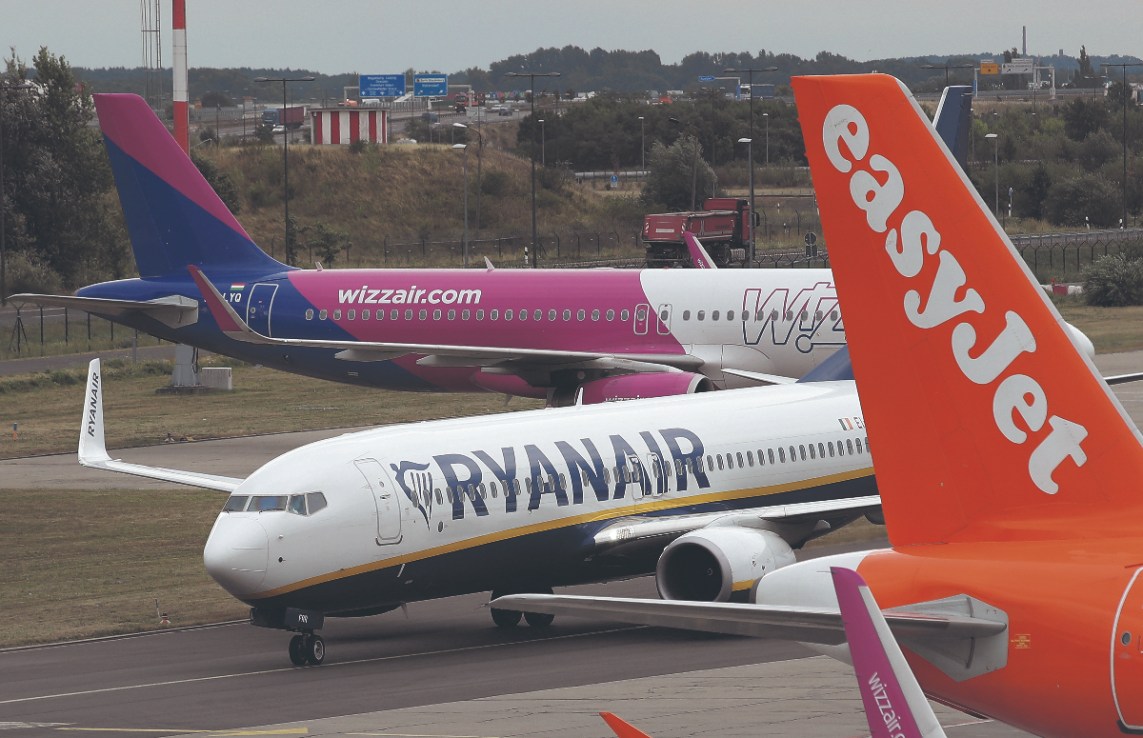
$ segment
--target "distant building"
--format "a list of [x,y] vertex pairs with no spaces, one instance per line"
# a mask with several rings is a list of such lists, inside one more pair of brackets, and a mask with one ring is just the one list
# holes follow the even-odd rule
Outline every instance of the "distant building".
[[313,145],[348,145],[358,141],[381,144],[389,143],[389,111],[384,109],[332,107],[311,109],[310,114]]

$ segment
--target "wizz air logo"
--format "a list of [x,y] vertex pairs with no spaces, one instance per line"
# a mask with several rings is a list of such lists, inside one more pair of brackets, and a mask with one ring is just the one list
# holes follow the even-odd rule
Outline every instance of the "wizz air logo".
[[[994,427],[1007,441],[1019,447],[1029,443],[1027,475],[1039,491],[1053,495],[1059,490],[1052,474],[1067,460],[1082,468],[1088,457],[1081,445],[1089,432],[1084,426],[1054,414],[1046,388],[1029,370],[1043,369],[1043,362],[1024,361],[1023,372],[1012,367],[1020,356],[1037,352],[1037,340],[1021,314],[994,305],[991,309],[957,256],[965,249],[963,238],[942,242],[942,233],[926,211],[912,207],[906,198],[910,191],[897,163],[871,148],[874,141],[867,119],[852,105],[838,104],[826,114],[822,127],[824,152],[831,165],[841,174],[849,174],[847,191],[871,232],[884,235],[883,250],[893,269],[886,278],[887,286],[894,271],[909,288],[904,290],[902,305],[907,322],[924,332],[952,323],[949,348],[953,363],[965,381],[993,394],[990,402]],[[884,139],[895,133],[883,131]]]
[[743,323],[743,337],[745,345],[756,345],[764,340],[776,346],[788,345],[792,339],[797,350],[802,353],[809,353],[817,346],[837,346],[846,342],[834,285],[830,282],[819,282],[811,287],[793,293],[787,288],[776,289],[767,294],[756,288],[745,290],[742,308],[747,315]]
[[414,285],[407,288],[372,288],[367,285],[363,285],[359,288],[338,289],[338,304],[365,305],[441,304],[446,305],[458,304],[463,305],[481,303],[482,291],[478,289],[427,289],[419,288]]
[[414,505],[424,518],[427,526],[432,515],[433,496],[433,477],[428,464],[418,464],[406,461],[401,461],[400,465],[390,464],[391,469],[395,472],[397,483],[406,496]]

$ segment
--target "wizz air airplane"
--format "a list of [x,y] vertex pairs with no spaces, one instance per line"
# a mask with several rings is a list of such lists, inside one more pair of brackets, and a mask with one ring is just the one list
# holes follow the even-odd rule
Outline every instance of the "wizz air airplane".
[[[207,572],[228,592],[250,605],[253,624],[295,631],[288,650],[295,665],[322,663],[326,647],[318,631],[327,617],[375,615],[415,601],[474,592],[551,592],[552,587],[654,573],[662,597],[719,601],[745,598],[753,581],[794,562],[793,549],[865,514],[876,520],[878,505],[864,425],[852,382],[805,383],[735,391],[399,425],[354,433],[300,447],[266,463],[245,479],[143,466],[110,459],[104,443],[101,375],[97,359],[91,365],[80,432],[79,459],[84,465],[230,493],[204,547]],[[512,627],[523,617],[533,626],[548,625],[552,617],[525,610],[493,608],[496,625]]]
[[794,564],[761,579],[753,594],[754,604],[555,599],[547,604],[519,595],[492,604],[544,612],[606,613],[614,619],[799,640],[846,660],[830,567],[855,569],[869,585],[925,693],[939,701],[1044,736],[1118,736],[1143,733],[1143,493],[1143,437],[1089,360],[1073,343],[1061,319],[978,194],[931,131],[911,95],[897,80],[883,75],[795,78],[793,85],[825,228],[841,300],[846,304],[852,363],[876,457],[877,478],[891,548],[843,554]]
[[[778,377],[800,377],[845,342],[831,272],[820,269],[687,270],[299,269],[276,262],[257,246],[140,97],[122,94],[101,94],[94,99],[125,216],[140,277],[83,287],[75,296],[15,295],[12,300],[77,308],[169,340],[284,370],[348,383],[414,391],[489,391],[543,399],[554,405],[681,394],[756,384],[756,380],[723,372],[729,368]],[[199,308],[202,297],[186,269],[196,266],[240,316],[248,332],[225,335]]]

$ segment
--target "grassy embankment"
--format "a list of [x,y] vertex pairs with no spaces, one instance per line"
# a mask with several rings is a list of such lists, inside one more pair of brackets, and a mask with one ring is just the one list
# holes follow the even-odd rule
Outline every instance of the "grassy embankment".
[[[221,503],[218,493],[189,490],[182,492],[103,490],[95,491],[10,489],[0,478],[0,496],[6,513],[0,519],[0,593],[9,609],[11,626],[0,635],[0,647],[158,628],[155,599],[178,626],[244,617],[244,608],[212,583],[202,567],[200,550]],[[157,395],[155,391],[166,384],[166,366],[113,369],[107,372],[107,417],[110,448],[162,442],[167,432],[196,438],[331,427],[499,411],[505,407],[503,399],[493,395],[427,395],[384,392],[322,382],[254,367],[236,366],[233,394]],[[84,374],[78,371],[0,379],[0,424],[7,429],[14,418],[20,418],[20,440],[0,439],[0,457],[74,450]],[[1143,349],[1142,307],[1113,310],[1088,308],[1069,300],[1060,303],[1065,317],[1087,332],[1101,352]],[[822,541],[864,540],[879,534],[880,528],[861,522]],[[513,398],[510,410],[536,405]]]

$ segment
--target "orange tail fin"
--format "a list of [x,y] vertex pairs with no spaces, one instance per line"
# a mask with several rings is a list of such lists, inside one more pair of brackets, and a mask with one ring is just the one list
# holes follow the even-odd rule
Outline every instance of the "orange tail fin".
[[616,734],[617,738],[652,738],[649,735],[641,731],[612,713],[608,712],[599,712],[600,715],[612,730]]
[[1123,509],[1142,505],[1138,485],[1143,475],[1143,449],[1139,433],[1086,356],[1076,350],[1060,317],[902,83],[883,74],[794,79],[793,84],[861,398],[889,534],[893,546],[938,542],[1059,537],[1082,524],[1082,518],[1119,516],[1121,530],[1137,524]]

